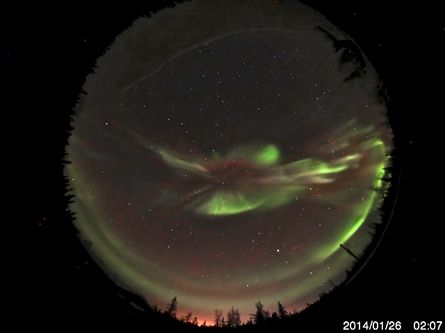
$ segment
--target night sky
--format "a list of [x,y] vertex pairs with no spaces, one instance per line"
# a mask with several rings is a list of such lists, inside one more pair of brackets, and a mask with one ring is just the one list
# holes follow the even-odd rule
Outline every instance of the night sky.
[[110,277],[119,284],[142,296],[151,304],[163,308],[174,296],[178,298],[181,314],[191,311],[201,320],[212,321],[214,309],[239,308],[243,319],[247,319],[258,299],[270,310],[274,310],[278,300],[291,310],[299,310],[344,279],[355,259],[340,247],[340,243],[359,256],[371,240],[372,225],[379,222],[380,191],[385,185],[382,179],[393,144],[377,75],[358,45],[317,13],[303,5],[289,2],[255,1],[192,1],[138,20],[118,37],[98,61],[94,73],[88,76],[73,122],[74,129],[69,140],[67,175],[75,198],[70,208],[77,216],[75,223],[88,250]]

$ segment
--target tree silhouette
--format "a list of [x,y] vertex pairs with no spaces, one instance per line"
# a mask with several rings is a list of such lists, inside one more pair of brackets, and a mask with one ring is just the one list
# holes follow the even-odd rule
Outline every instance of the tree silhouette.
[[278,302],[278,317],[281,319],[285,318],[288,314],[286,310],[282,304],[283,303]]
[[191,323],[192,321],[192,312],[188,312],[182,319],[182,321],[186,322],[187,323]]
[[195,315],[194,317],[191,311],[184,316],[180,319],[185,323],[186,323],[198,326],[198,319]]
[[254,320],[255,324],[259,324],[263,323],[266,319],[268,319],[270,315],[268,311],[264,310],[264,308],[263,304],[259,301],[255,304],[256,308],[256,312],[254,316]]
[[274,321],[278,320],[279,318],[278,314],[276,314],[278,313],[274,311],[271,316],[271,320]]
[[227,326],[230,327],[236,327],[241,325],[241,322],[239,310],[237,308],[235,309],[232,305],[232,308],[228,311],[227,316]]
[[221,310],[216,309],[214,312],[215,317],[214,322],[216,327],[222,327],[224,325],[224,321],[223,314]]
[[165,313],[173,317],[174,318],[176,318],[176,312],[178,308],[177,301],[177,297],[175,296],[167,306],[166,309]]

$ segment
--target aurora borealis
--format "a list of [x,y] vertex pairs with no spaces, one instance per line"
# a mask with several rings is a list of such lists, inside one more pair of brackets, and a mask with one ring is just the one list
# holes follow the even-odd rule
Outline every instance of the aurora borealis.
[[[182,202],[189,201],[191,206],[195,211],[205,215],[231,215],[264,208],[273,208],[281,206],[295,199],[297,195],[315,184],[327,184],[336,180],[330,176],[342,173],[357,164],[363,154],[352,154],[333,160],[328,163],[308,158],[276,166],[280,154],[279,149],[274,145],[270,144],[262,147],[249,147],[241,146],[227,154],[224,158],[195,157],[193,161],[161,148],[156,149],[153,145],[145,145],[145,147],[159,156],[165,164],[180,172],[190,172],[186,177],[196,177],[195,185],[201,180],[202,185],[190,190],[189,193],[177,193],[176,197]],[[353,147],[359,151],[379,150],[381,154],[380,159],[384,156],[383,142],[377,139],[372,139]],[[345,142],[341,144],[350,147],[350,142]],[[195,197],[204,197],[203,201]],[[220,187],[219,191],[214,189]]]
[[120,35],[98,62],[94,73],[87,77],[82,98],[77,108],[68,149],[69,164],[66,171],[75,198],[71,208],[76,214],[75,224],[90,253],[113,280],[162,308],[176,295],[180,315],[190,311],[210,324],[215,309],[239,308],[243,319],[247,319],[259,299],[267,309],[274,310],[278,300],[290,310],[301,309],[332,288],[329,282],[340,283],[355,259],[339,247],[341,243],[359,256],[369,243],[373,223],[379,222],[379,190],[384,185],[382,179],[391,147],[391,131],[386,122],[385,106],[378,93],[379,79],[363,53],[359,61],[347,50],[333,45],[332,36],[340,40],[352,40],[317,13],[299,3],[262,1],[197,1],[185,3],[137,21]]

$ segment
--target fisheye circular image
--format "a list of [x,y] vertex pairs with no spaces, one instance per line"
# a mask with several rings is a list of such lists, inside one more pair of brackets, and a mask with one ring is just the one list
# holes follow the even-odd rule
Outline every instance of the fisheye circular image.
[[65,169],[73,199],[70,209],[76,214],[74,223],[86,248],[101,268],[120,286],[142,297],[150,306],[162,309],[170,305],[178,318],[192,314],[196,322],[212,324],[216,313],[232,310],[242,323],[248,321],[258,304],[265,313],[276,311],[278,301],[287,312],[299,311],[341,282],[372,241],[373,227],[381,221],[379,209],[387,186],[385,179],[392,145],[392,132],[387,120],[385,102],[381,95],[382,85],[376,72],[359,45],[320,14],[307,6],[295,1],[254,1],[192,0],[138,19],[111,43],[86,80],[74,114],[67,152],[69,163]]

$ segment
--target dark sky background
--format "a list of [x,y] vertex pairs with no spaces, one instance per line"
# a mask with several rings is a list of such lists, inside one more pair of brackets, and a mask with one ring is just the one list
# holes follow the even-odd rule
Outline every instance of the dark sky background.
[[[9,308],[19,320],[14,322],[20,326],[49,327],[58,325],[55,318],[71,326],[89,323],[112,327],[120,323],[128,328],[151,324],[118,295],[122,294],[88,255],[79,241],[66,210],[67,201],[64,197],[63,167],[60,163],[64,153],[70,116],[86,76],[107,45],[136,18],[162,6],[159,2],[139,6],[98,8],[67,5],[63,8],[34,6],[27,9],[10,6],[3,12],[1,58],[6,65],[3,78],[8,84],[5,102],[14,112],[5,116],[7,120],[18,115],[17,123],[24,127],[23,133],[28,140],[13,145],[14,156],[26,155],[27,171],[20,176],[28,183],[26,194],[20,186],[18,198],[29,198],[27,209],[20,210],[17,224],[24,247],[13,246],[17,251],[12,256],[17,271],[11,289],[15,293]],[[438,142],[440,98],[431,92],[434,88],[433,72],[438,74],[440,54],[439,42],[443,37],[443,29],[437,16],[441,12],[426,6],[402,5],[371,1],[334,3],[314,0],[312,5],[353,38],[372,62],[383,79],[391,100],[388,107],[395,142],[394,163],[401,178],[399,194],[390,225],[375,254],[358,276],[337,295],[306,312],[310,325],[340,331],[342,321],[353,319],[401,319],[408,326],[416,319],[438,319],[440,313],[435,301],[440,300],[442,275],[439,270],[442,254],[440,247],[440,227],[436,207],[440,204],[432,192],[436,182],[431,179],[431,162],[425,159],[426,148]],[[298,328],[301,322],[291,323],[291,329]],[[32,212],[32,219],[25,218],[26,211]]]
[[[91,252],[116,281],[142,296],[151,304],[163,308],[175,295],[182,304],[178,316],[191,311],[202,321],[212,322],[214,309],[239,308],[243,320],[247,320],[254,302],[261,300],[270,312],[280,300],[290,310],[300,310],[344,278],[346,269],[352,266],[353,258],[339,247],[343,243],[359,256],[369,242],[373,223],[378,223],[379,199],[373,188],[381,186],[379,180],[392,147],[391,132],[380,92],[381,86],[374,69],[357,46],[319,14],[302,5],[289,2],[211,2],[194,1],[137,21],[116,39],[84,86],[85,94],[76,111],[68,153],[69,165],[67,173],[76,200],[71,208],[78,216],[76,223]],[[279,151],[279,159],[263,165],[254,157],[269,145]]]

